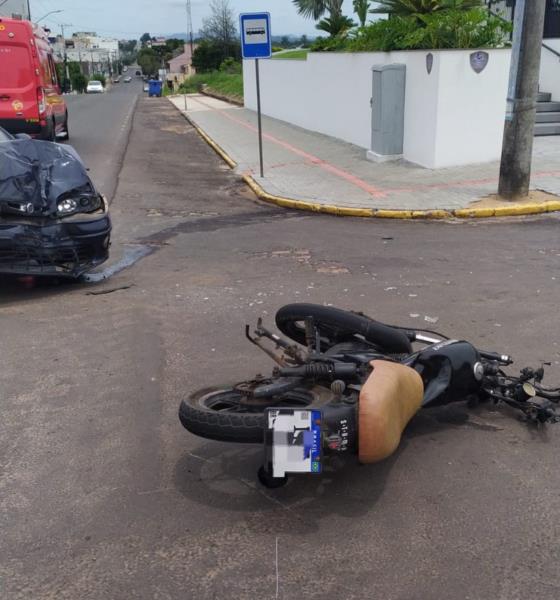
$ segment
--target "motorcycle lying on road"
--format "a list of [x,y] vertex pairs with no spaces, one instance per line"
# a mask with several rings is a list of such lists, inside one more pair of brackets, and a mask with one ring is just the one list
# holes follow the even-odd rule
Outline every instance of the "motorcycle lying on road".
[[276,316],[276,326],[289,340],[285,339],[266,329],[260,319],[254,332],[247,326],[246,337],[277,363],[270,377],[260,375],[249,381],[198,390],[180,403],[179,416],[182,425],[193,434],[212,440],[242,443],[265,443],[265,460],[257,475],[261,483],[270,488],[283,486],[292,473],[322,473],[324,460],[333,454],[354,453],[363,464],[379,462],[395,452],[408,423],[419,410],[463,401],[503,403],[516,410],[525,421],[538,425],[560,421],[560,388],[543,388],[544,365],[537,369],[524,368],[517,377],[506,374],[503,369],[514,362],[510,356],[478,349],[467,341],[451,339],[431,331],[385,325],[363,314],[312,304],[291,304],[280,309]]

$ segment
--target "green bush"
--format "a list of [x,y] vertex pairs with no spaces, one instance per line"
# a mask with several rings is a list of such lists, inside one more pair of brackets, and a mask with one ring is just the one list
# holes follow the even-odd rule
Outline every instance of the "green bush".
[[369,12],[374,13],[397,15],[410,15],[434,13],[434,12],[453,9],[465,11],[482,5],[482,0],[377,0],[377,7]]
[[344,51],[348,49],[349,45],[349,41],[347,37],[336,36],[327,38],[320,37],[316,39],[309,49],[314,52],[327,52]]
[[71,85],[73,90],[79,93],[84,93],[87,87],[88,79],[80,72],[75,73],[71,73],[70,77]]
[[105,88],[106,85],[106,78],[104,74],[100,73],[95,73],[90,77],[90,81],[100,81]]
[[240,74],[242,71],[242,63],[230,57],[224,60],[221,64],[219,70],[222,72],[232,74]]
[[513,28],[510,24],[490,14],[484,8],[476,8],[468,11],[450,10],[437,12],[430,14],[419,14],[412,16],[394,16],[389,19],[375,22],[358,30],[345,46],[345,50],[353,52],[368,51],[384,51],[426,49],[454,49],[497,48],[504,47],[508,42],[508,35]]

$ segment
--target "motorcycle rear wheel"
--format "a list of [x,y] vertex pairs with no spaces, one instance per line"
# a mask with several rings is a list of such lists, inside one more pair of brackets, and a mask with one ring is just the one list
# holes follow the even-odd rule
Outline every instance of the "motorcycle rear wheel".
[[337,399],[330,389],[320,386],[301,387],[277,396],[260,400],[253,399],[238,391],[235,386],[225,386],[207,388],[195,392],[180,403],[179,418],[183,426],[192,433],[203,438],[221,441],[243,443],[263,443],[266,424],[264,411],[268,408],[299,408],[320,409]]
[[361,336],[374,345],[382,352],[389,354],[410,354],[412,350],[411,342],[403,331],[383,324],[363,315],[332,307],[303,303],[286,305],[279,310],[276,315],[276,325],[283,334],[302,345],[306,346],[305,323],[306,318],[312,318],[320,334],[321,340],[321,351],[325,352],[333,346],[340,343],[360,339],[356,336]]

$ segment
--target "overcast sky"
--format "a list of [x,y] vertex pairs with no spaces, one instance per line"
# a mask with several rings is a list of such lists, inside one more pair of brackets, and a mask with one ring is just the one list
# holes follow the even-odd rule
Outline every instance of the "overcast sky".
[[[95,31],[101,35],[132,39],[140,37],[146,31],[154,35],[161,35],[186,32],[186,2],[179,0],[30,0],[33,20],[39,19],[50,11],[63,9],[62,13],[51,16],[43,21],[54,31],[59,31],[59,23],[73,24],[67,31]],[[291,0],[230,0],[231,7],[236,13],[266,10],[272,15],[272,31],[274,35],[293,34],[317,34],[313,22],[299,16]],[[192,0],[193,19],[195,32],[199,30],[203,19],[209,13],[209,0]],[[352,0],[345,0],[347,13],[351,12]]]

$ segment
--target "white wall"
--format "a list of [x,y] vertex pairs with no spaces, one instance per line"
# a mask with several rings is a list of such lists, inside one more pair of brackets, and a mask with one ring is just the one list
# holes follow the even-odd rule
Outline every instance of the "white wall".
[[[372,81],[371,66],[386,62],[383,54],[345,54],[315,53],[306,61],[274,59],[260,62],[262,108],[265,114],[311,130],[321,132],[365,148],[371,148],[371,113],[370,100],[372,93]],[[245,105],[256,111],[256,90],[254,61],[244,61]]]
[[[540,90],[544,92],[548,92],[552,93],[552,99],[556,101],[560,101],[560,58],[545,48],[543,48],[541,60],[540,79]],[[560,53],[560,39],[548,39],[543,42]]]
[[447,51],[439,54],[441,64],[438,96],[436,152],[434,161],[437,167],[446,167],[461,164],[472,164],[497,160],[501,157],[510,66],[510,51],[491,51],[488,65],[482,73],[478,74],[470,67],[470,52],[460,51]]
[[[426,51],[379,53],[311,53],[307,61],[275,60],[261,61],[261,89],[263,113],[307,129],[335,137],[367,149],[371,148],[371,127],[372,65],[399,63],[407,66],[404,139],[404,158],[428,168],[436,168],[495,160],[500,157],[508,82],[510,50],[491,50],[488,67],[479,75],[470,68],[470,51],[456,51],[434,51],[434,65],[430,75],[426,68]],[[245,107],[256,110],[255,70],[253,61],[244,61]]]

